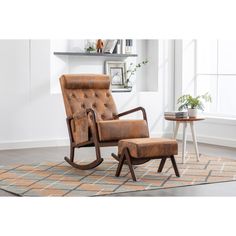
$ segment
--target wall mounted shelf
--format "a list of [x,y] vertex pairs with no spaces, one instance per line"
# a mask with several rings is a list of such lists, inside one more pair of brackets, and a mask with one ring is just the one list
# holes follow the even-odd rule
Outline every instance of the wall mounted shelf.
[[80,56],[97,57],[113,57],[120,58],[124,57],[122,58],[131,57],[136,57],[139,55],[135,54],[116,54],[100,53],[89,53],[73,52],[54,52],[54,55],[61,55],[76,56]]
[[[80,57],[84,58],[86,61],[86,56],[88,61],[88,57],[95,57],[100,58],[99,61],[103,61],[107,59],[105,58],[112,58],[115,60],[116,60],[115,58],[120,58],[122,61],[129,57],[136,57],[139,55],[137,54],[120,54],[98,53],[75,52],[63,51],[57,51],[52,53],[57,56],[75,56],[79,58]],[[131,92],[132,90],[132,88],[112,88],[112,92],[114,93],[118,93]]]
[[132,90],[131,86],[130,88],[120,88],[118,89],[112,88],[112,92],[118,93],[121,92],[131,92]]

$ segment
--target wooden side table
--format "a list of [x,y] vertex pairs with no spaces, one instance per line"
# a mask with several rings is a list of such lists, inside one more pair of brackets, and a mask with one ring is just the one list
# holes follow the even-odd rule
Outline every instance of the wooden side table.
[[165,120],[171,121],[175,121],[176,122],[174,134],[174,138],[175,140],[178,132],[178,131],[180,123],[184,124],[183,125],[183,131],[182,148],[182,162],[185,163],[186,149],[186,132],[188,122],[190,124],[192,136],[193,142],[195,149],[197,161],[199,161],[199,154],[197,142],[195,129],[194,124],[194,122],[203,120],[206,119],[202,117],[190,118],[181,118],[165,117]]

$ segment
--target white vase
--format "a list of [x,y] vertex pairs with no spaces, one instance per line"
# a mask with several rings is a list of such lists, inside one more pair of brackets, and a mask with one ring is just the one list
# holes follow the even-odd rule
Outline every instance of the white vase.
[[188,116],[191,117],[197,117],[197,111],[199,110],[195,109],[188,108]]

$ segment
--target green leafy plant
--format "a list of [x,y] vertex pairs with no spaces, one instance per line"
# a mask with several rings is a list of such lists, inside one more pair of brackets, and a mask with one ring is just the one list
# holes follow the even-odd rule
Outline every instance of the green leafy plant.
[[88,52],[95,51],[95,48],[94,48],[90,46],[91,47],[89,47],[85,50]]
[[137,71],[137,70],[148,63],[148,60],[145,60],[140,63],[136,64],[130,63],[128,70],[127,69],[125,73],[126,75],[126,79],[127,77],[126,82],[127,86],[128,84],[129,83],[131,78]]
[[86,46],[85,49],[86,52],[91,52],[96,51],[96,46],[94,42],[93,41],[89,42],[91,41],[88,41]]
[[180,105],[178,109],[179,111],[190,108],[193,109],[195,109],[204,110],[204,106],[203,101],[208,102],[212,102],[212,99],[208,92],[204,94],[196,97],[192,97],[192,96],[188,94],[187,95],[183,95],[177,99],[177,104],[181,104]]

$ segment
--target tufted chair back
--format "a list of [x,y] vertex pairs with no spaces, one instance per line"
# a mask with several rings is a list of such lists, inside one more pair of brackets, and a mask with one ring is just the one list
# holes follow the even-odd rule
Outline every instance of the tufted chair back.
[[[66,113],[68,117],[73,116],[76,114],[85,114],[85,109],[92,108],[95,112],[97,121],[106,120],[112,120],[117,114],[117,109],[110,91],[110,81],[109,76],[105,75],[88,74],[70,75],[61,75],[60,81],[63,97],[65,105]],[[89,123],[86,116],[80,116],[83,118],[74,121],[73,138],[76,143],[79,143],[87,141],[90,139],[90,134]]]

